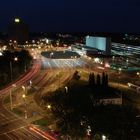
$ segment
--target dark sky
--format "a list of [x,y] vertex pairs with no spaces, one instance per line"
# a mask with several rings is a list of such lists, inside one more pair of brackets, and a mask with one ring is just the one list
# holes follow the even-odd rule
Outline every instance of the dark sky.
[[71,32],[98,32],[96,31],[103,32],[140,32],[140,0],[2,0],[0,6],[0,31],[6,31],[8,23],[13,19],[15,15],[19,15],[25,22],[29,24],[30,30],[31,31],[53,32],[57,31],[64,32],[62,31]]

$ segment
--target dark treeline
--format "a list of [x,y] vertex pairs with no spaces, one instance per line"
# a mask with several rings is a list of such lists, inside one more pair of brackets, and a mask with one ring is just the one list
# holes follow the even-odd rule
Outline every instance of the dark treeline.
[[108,74],[105,74],[103,71],[102,76],[98,74],[97,73],[96,77],[94,73],[90,73],[89,76],[89,80],[88,83],[89,81],[89,86],[93,88],[96,88],[102,86],[104,88],[108,87]]
[[25,50],[20,50],[22,51],[13,51],[15,52],[5,51],[3,53],[1,57],[0,55],[0,88],[1,88],[17,78],[22,74],[27,71],[27,69],[31,66],[31,62],[32,58],[29,53],[29,52]]

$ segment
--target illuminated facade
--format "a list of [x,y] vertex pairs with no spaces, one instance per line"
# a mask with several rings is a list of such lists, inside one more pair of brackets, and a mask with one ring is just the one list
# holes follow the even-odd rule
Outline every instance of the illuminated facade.
[[88,47],[95,48],[102,51],[107,55],[110,55],[111,53],[111,38],[102,37],[98,37],[88,36],[86,38],[86,46]]
[[19,44],[21,44],[19,45],[25,44],[26,41],[28,41],[28,33],[29,35],[28,31],[29,33],[28,29],[28,25],[22,22],[19,18],[15,18],[14,21],[15,22],[13,22],[9,25],[8,32],[9,40],[15,41]]

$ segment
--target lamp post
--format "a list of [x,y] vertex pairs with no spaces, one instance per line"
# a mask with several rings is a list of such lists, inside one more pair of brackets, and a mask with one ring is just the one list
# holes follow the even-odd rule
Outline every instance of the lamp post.
[[118,90],[120,86],[120,77],[122,70],[122,68],[119,68],[118,71]]
[[32,81],[31,80],[29,81],[30,87],[32,87]]
[[24,99],[25,111],[25,117],[24,115],[25,119],[29,118],[27,116],[27,108],[26,99],[26,95],[24,93],[22,96],[23,100]]
[[22,86],[22,88],[24,91],[25,95],[27,95],[27,88],[24,86]]
[[[10,73],[11,83],[13,79],[13,72],[12,61],[10,61],[9,65],[10,63]],[[18,58],[16,57],[15,56],[14,61],[18,61]]]
[[10,109],[13,110],[13,106],[12,99],[12,90],[10,90]]
[[66,85],[65,90],[65,92],[68,93],[68,87]]
[[22,96],[23,100],[24,98],[25,111],[25,119],[29,118],[27,116],[27,105],[26,101],[27,89],[25,86],[22,86],[22,88],[24,92]]
[[12,67],[12,61],[10,61],[10,71],[11,83],[12,81],[12,70],[13,72]]
[[50,105],[45,106],[49,109],[51,109],[53,107]]
[[140,77],[140,72],[137,72],[136,74],[138,77],[139,79]]
[[10,40],[9,43],[10,48],[12,51],[12,40]]
[[106,140],[106,136],[104,135],[102,135],[102,140]]
[[[13,110],[13,106],[12,95],[12,89],[10,89],[10,109]],[[13,83],[12,87],[16,87],[15,83],[14,85]]]

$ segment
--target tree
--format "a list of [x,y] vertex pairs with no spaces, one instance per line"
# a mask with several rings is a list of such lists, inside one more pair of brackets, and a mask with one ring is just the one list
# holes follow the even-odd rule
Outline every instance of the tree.
[[75,71],[73,75],[73,79],[77,80],[77,82],[80,78],[80,76],[78,71]]
[[95,86],[95,78],[94,73],[90,73],[89,76],[89,86]]
[[97,74],[97,79],[96,83],[99,87],[101,84],[101,78],[99,74]]
[[103,88],[105,85],[105,77],[106,79],[105,74],[103,71],[102,76],[102,84]]
[[105,85],[107,88],[108,84],[108,74],[106,74],[105,77]]

